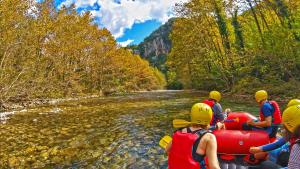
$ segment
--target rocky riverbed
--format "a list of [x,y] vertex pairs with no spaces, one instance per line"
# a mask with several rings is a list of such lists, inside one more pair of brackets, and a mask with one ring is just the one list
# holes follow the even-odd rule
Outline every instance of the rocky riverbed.
[[[171,134],[174,130],[171,124],[173,118],[183,118],[188,119],[189,108],[195,103],[201,101],[204,97],[203,93],[191,91],[161,91],[159,92],[146,92],[138,93],[122,96],[117,96],[101,98],[84,98],[76,100],[67,100],[46,106],[41,106],[20,111],[1,113],[0,134],[0,168],[100,168],[167,168],[167,158],[164,152],[158,145],[160,138],[167,134]],[[241,104],[233,99],[224,99],[224,107],[229,107],[234,111],[244,110],[245,111],[256,111],[258,110],[248,103]]]

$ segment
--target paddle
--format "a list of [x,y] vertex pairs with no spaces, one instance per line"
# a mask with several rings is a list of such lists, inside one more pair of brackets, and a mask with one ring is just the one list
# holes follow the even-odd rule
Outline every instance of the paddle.
[[176,128],[181,128],[186,127],[192,124],[192,123],[185,120],[179,119],[174,119],[173,122],[173,127]]
[[234,118],[236,119],[232,119],[224,120],[224,122],[239,122],[239,118]]
[[[195,123],[189,122],[185,120],[180,119],[177,119],[173,120],[173,127],[176,128],[182,128],[186,127],[190,125],[197,124]],[[224,122],[238,122],[239,120],[239,118],[235,118],[237,119],[224,120]]]
[[163,148],[166,149],[167,145],[172,141],[172,137],[165,135],[167,136],[165,136],[159,141],[159,145]]

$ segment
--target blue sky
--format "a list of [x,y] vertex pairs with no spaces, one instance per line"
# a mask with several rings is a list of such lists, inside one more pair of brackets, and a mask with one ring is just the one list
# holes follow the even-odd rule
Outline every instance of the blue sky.
[[134,40],[133,43],[133,44],[137,44],[143,41],[145,37],[146,37],[149,35],[161,25],[162,23],[155,20],[149,20],[143,23],[135,23],[132,27],[131,29],[126,29],[123,36],[117,39],[118,42],[125,42],[129,40]]
[[63,5],[67,6],[74,3],[78,11],[79,12],[90,11],[93,16],[100,27],[106,27],[112,34],[117,40],[121,46],[126,46],[130,44],[137,44],[144,40],[143,39],[149,35],[162,24],[166,22],[169,18],[174,17],[173,12],[172,13],[175,3],[184,2],[188,0],[56,0],[55,2],[57,7],[59,8]]

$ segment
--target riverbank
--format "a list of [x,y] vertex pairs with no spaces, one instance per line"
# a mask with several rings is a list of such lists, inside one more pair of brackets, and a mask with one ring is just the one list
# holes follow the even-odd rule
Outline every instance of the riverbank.
[[[193,90],[154,90],[152,91],[139,91],[124,93],[114,93],[107,95],[102,95],[104,94],[98,95],[95,94],[91,95],[81,96],[75,97],[57,98],[53,98],[33,99],[23,99],[21,98],[16,100],[12,100],[5,103],[2,103],[2,105],[0,108],[0,112],[14,111],[19,110],[41,106],[54,105],[64,102],[69,101],[76,101],[84,99],[99,98],[103,98],[123,96],[141,93],[147,93],[151,92],[155,93],[170,92],[176,92],[195,91]],[[205,93],[204,91],[201,92]]]
[[[195,92],[205,96],[206,95],[208,94],[208,91],[190,90],[154,90],[152,91],[140,91],[125,93],[117,93],[111,94],[107,96],[99,95],[91,95],[74,97],[60,98],[56,98],[34,99],[29,99],[25,100],[19,99],[19,101],[13,102],[15,101],[6,102],[8,103],[3,103],[0,112],[3,112],[20,110],[37,107],[40,106],[55,105],[63,102],[70,101],[76,101],[84,99],[97,98],[117,97],[121,96],[132,95],[140,93],[161,93],[172,92],[183,93],[187,92],[190,93]],[[254,97],[253,95],[249,95],[233,93],[222,93],[222,97],[234,100],[237,102],[246,103],[244,102],[251,103],[255,103]],[[287,97],[275,96],[271,95],[270,98],[271,100],[275,100],[280,103],[279,104],[283,105],[287,103],[290,99],[294,99],[291,97]]]
[[102,97],[104,96],[96,95],[92,95],[90,96],[72,97],[64,98],[60,98],[54,99],[54,98],[36,99],[29,99],[24,101],[16,102],[11,102],[3,103],[1,108],[0,111],[0,112],[5,111],[12,111],[19,110],[36,107],[41,106],[53,105],[66,101],[76,101],[78,100],[92,98]]

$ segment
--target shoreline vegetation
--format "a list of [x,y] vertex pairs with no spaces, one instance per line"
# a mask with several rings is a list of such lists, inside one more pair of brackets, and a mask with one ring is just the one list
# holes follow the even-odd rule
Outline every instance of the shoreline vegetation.
[[[38,107],[40,106],[57,105],[64,102],[71,101],[77,101],[86,99],[101,98],[105,99],[109,97],[128,96],[141,93],[164,92],[168,93],[169,92],[179,92],[177,93],[194,92],[199,93],[199,97],[205,97],[208,93],[210,91],[190,90],[154,90],[152,91],[138,91],[126,93],[115,93],[107,96],[99,95],[90,95],[75,97],[57,98],[35,99],[18,102],[10,102],[3,105],[5,106],[0,109],[0,113],[6,112],[21,111],[26,109]],[[232,100],[233,100],[238,103],[238,102],[245,103],[253,103],[253,106],[255,106],[253,95],[230,93],[223,93],[221,98],[226,98]],[[285,106],[290,99],[293,99],[290,97],[283,97],[276,95],[272,95],[271,98],[277,101],[282,105]]]
[[[98,97],[122,93],[130,93],[136,91],[152,91],[166,88],[171,89],[193,89],[203,91],[218,90],[234,97],[252,98],[252,94],[259,89],[265,89],[273,96],[277,96],[276,100],[300,96],[300,62],[299,1],[293,0],[288,4],[285,0],[271,1],[274,8],[270,8],[270,4],[248,1],[249,10],[243,10],[234,3],[224,6],[222,0],[202,2],[192,0],[188,3],[178,4],[175,9],[177,16],[174,22],[171,34],[172,48],[171,52],[167,57],[167,71],[165,75],[156,68],[150,66],[149,62],[134,54],[131,50],[120,47],[114,38],[108,30],[97,25],[89,12],[79,14],[74,5],[57,9],[54,5],[52,0],[46,0],[38,3],[34,0],[2,0],[0,7],[1,14],[0,19],[0,109],[6,110],[48,104],[54,99],[81,98],[93,96]],[[226,16],[226,11],[231,11],[231,16]]]
[[128,92],[142,90],[153,90],[162,89],[166,84],[164,76],[158,69],[151,67],[147,61],[125,49],[119,46],[113,36],[107,29],[99,27],[89,12],[79,14],[74,5],[67,7],[62,7],[58,10],[55,6],[53,0],[46,0],[38,3],[34,0],[2,0],[0,4],[0,100],[0,107],[5,108],[10,102],[26,103],[32,100],[39,100],[35,102],[41,102],[48,98],[59,98],[78,97],[95,94],[100,96],[118,92]]
[[182,84],[184,88],[191,88],[201,90],[217,90],[235,93],[246,94],[251,94],[258,90],[265,89],[272,95],[300,97],[300,1],[298,0],[271,0],[265,1],[247,0],[243,1],[233,0],[209,0],[205,1],[191,0],[186,3],[176,5],[175,10],[177,17],[174,22],[170,38],[172,42],[172,49],[167,58],[167,64],[170,69],[167,75],[169,85],[174,84],[175,86],[178,81]]

